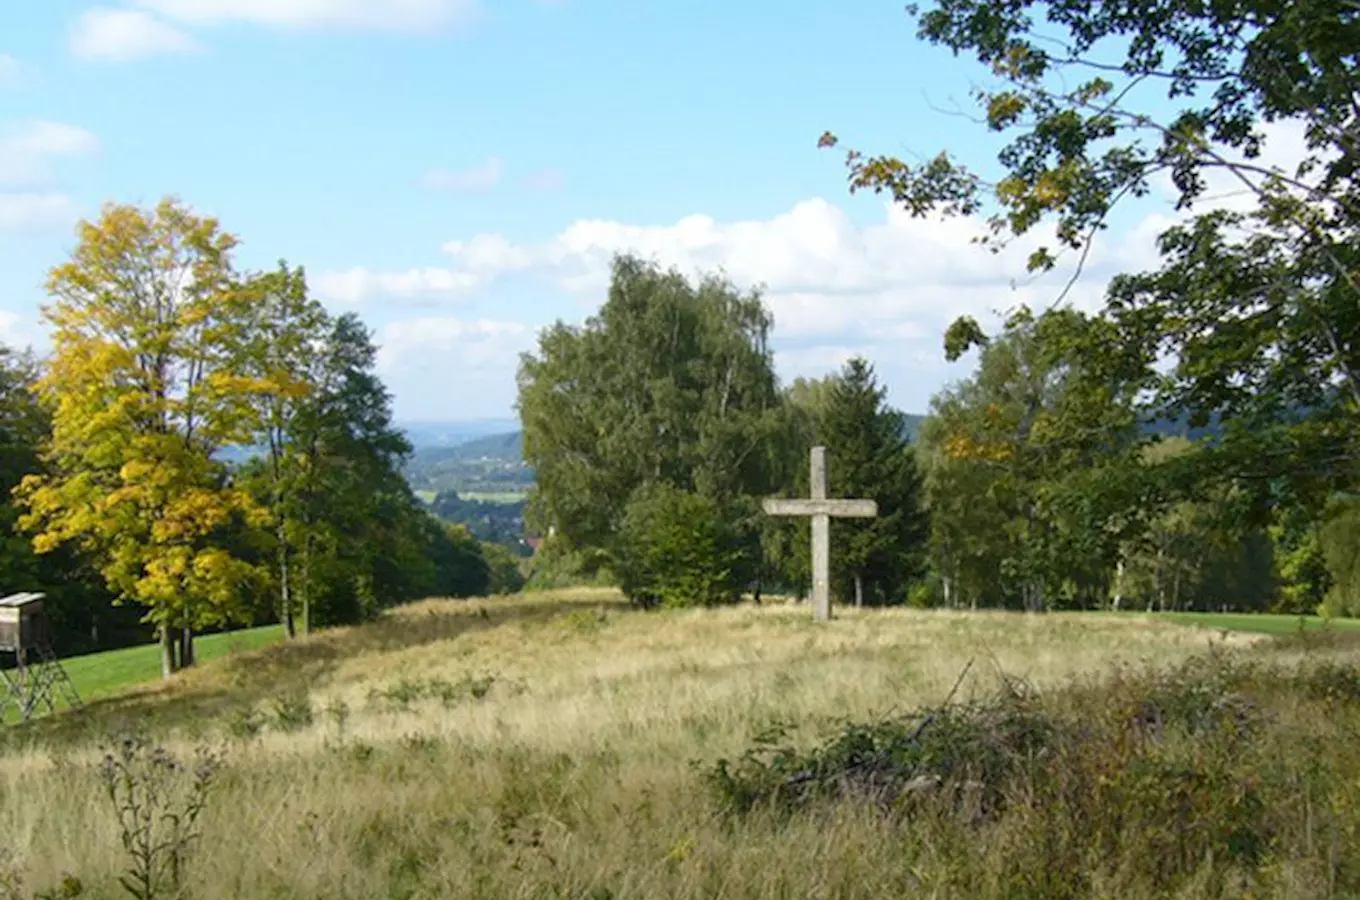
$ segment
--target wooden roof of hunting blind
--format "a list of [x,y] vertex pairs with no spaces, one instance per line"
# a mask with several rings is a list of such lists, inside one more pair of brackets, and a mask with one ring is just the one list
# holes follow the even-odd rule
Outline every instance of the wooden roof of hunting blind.
[[21,607],[29,605],[44,598],[46,594],[34,592],[21,592],[0,598],[0,607]]
[[45,625],[41,601],[45,594],[33,592],[23,592],[0,598],[0,652],[13,652],[20,648],[28,648],[43,640]]

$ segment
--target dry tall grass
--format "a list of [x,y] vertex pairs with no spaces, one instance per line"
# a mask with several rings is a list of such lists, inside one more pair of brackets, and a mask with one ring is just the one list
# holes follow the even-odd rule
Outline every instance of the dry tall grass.
[[[225,661],[88,711],[79,726],[52,726],[48,748],[14,752],[0,762],[0,844],[22,861],[32,886],[55,884],[64,872],[76,873],[97,896],[114,896],[122,861],[114,821],[91,772],[89,735],[119,724],[146,723],[179,752],[201,737],[230,742],[229,762],[204,819],[205,841],[192,865],[192,895],[199,898],[558,897],[900,897],[911,891],[911,869],[871,815],[850,809],[782,824],[756,819],[736,827],[717,818],[692,763],[740,753],[763,726],[792,719],[810,737],[845,719],[864,719],[941,700],[969,659],[977,660],[961,693],[992,688],[995,669],[1046,687],[1115,664],[1170,664],[1203,650],[1209,640],[1246,645],[1259,638],[1229,637],[1139,620],[1078,616],[846,610],[830,625],[816,625],[805,607],[771,606],[668,613],[631,613],[609,592],[578,592],[468,603],[428,602],[397,612],[380,622]],[[290,732],[277,727],[276,703],[301,691],[315,712],[315,723]],[[276,722],[254,738],[239,738],[247,707]]]

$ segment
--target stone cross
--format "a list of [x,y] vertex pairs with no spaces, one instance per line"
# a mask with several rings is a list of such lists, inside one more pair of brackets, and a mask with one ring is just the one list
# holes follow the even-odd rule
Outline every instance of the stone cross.
[[763,501],[763,509],[768,515],[783,516],[811,516],[811,554],[813,585],[812,595],[815,618],[820,621],[830,620],[829,558],[830,532],[830,517],[872,518],[877,516],[877,503],[873,500],[851,499],[827,499],[826,447],[818,446],[811,448],[810,499],[792,499],[768,498]]

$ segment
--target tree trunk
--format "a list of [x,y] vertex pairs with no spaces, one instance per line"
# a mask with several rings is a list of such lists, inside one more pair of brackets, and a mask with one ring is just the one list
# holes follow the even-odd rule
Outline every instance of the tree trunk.
[[1122,593],[1125,567],[1122,557],[1117,561],[1113,602],[1113,609],[1118,612],[1121,609],[1123,596]]
[[176,670],[176,643],[172,630],[168,624],[161,624],[160,629],[160,637],[162,668],[163,679],[170,679]]
[[181,669],[190,668],[194,663],[194,637],[192,627],[186,623],[180,630],[179,656]]
[[280,591],[281,617],[286,637],[291,640],[297,637],[297,631],[294,619],[290,580],[289,561],[283,526],[281,522],[276,529],[276,539],[278,543],[278,549],[277,553],[280,583]]
[[947,609],[953,609],[952,594],[953,582],[952,578],[945,575],[942,579],[943,605]]
[[310,635],[310,620],[311,616],[310,601],[310,585],[311,539],[309,535],[303,542],[303,553],[300,568],[300,583],[298,587],[301,597],[301,632],[303,636]]
[[853,577],[854,581],[855,599],[855,604],[856,608],[863,608],[863,585],[861,573],[856,572]]

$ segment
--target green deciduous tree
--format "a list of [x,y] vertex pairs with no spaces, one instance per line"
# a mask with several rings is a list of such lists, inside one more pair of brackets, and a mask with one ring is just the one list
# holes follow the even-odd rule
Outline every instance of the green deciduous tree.
[[503,544],[482,541],[481,550],[489,572],[489,581],[487,592],[493,594],[511,594],[520,592],[525,587],[525,578],[520,565],[522,559]]
[[412,448],[402,433],[393,425],[390,394],[375,371],[377,350],[365,325],[351,313],[331,320],[316,362],[316,372],[308,400],[291,422],[288,439],[300,469],[295,486],[297,568],[293,580],[304,632],[314,624],[338,624],[369,616],[382,607],[418,596],[431,585],[433,563],[421,553],[430,520],[400,472]]
[[430,585],[420,593],[443,597],[464,597],[483,596],[496,592],[492,582],[492,570],[482,545],[473,537],[465,526],[441,522],[431,515],[425,515],[422,527],[428,538],[424,553],[434,562]]
[[[1185,220],[1161,235],[1162,269],[1118,277],[1110,287],[1108,312],[1126,344],[1173,360],[1168,378],[1148,378],[1153,405],[1168,413],[1188,412],[1197,423],[1220,416],[1225,434],[1199,464],[1234,473],[1255,491],[1261,513],[1284,485],[1317,509],[1328,492],[1354,484],[1360,452],[1360,138],[1360,58],[1360,8],[1348,0],[1247,0],[1210,4],[1181,0],[1126,2],[939,0],[919,15],[919,37],[988,65],[997,81],[975,95],[988,128],[1010,136],[997,157],[1004,175],[991,184],[943,154],[917,166],[889,156],[848,155],[852,188],[886,191],[915,214],[989,212],[993,244],[1053,222],[1058,243],[1035,250],[1029,267],[1048,269],[1059,252],[1083,254],[1117,203],[1150,193],[1157,179],[1170,179]],[[1304,137],[1305,153],[1287,168],[1267,164],[1260,152],[1270,122],[1296,124]],[[1234,209],[1212,208],[1212,191],[1240,194]]]
[[1174,497],[1125,547],[1119,599],[1144,606],[1148,610],[1208,610],[1263,611],[1271,607],[1278,596],[1274,550],[1266,530],[1245,517],[1246,494],[1231,481],[1195,472],[1205,447],[1173,436],[1147,447],[1143,455],[1150,474],[1181,482],[1183,487],[1167,492]]
[[1330,586],[1325,602],[1325,611],[1332,616],[1360,616],[1360,504],[1354,496],[1335,498],[1327,507],[1319,537],[1319,542],[1329,575]]
[[325,344],[331,324],[322,306],[308,295],[305,273],[281,263],[276,271],[259,275],[248,284],[255,318],[250,349],[244,361],[250,374],[273,387],[257,396],[263,463],[253,473],[257,494],[272,516],[273,576],[280,617],[289,638],[296,636],[294,579],[297,561],[308,538],[305,525],[310,511],[305,508],[309,482],[316,469],[318,444],[314,439],[319,420],[317,405],[326,402]]
[[618,550],[623,521],[636,492],[650,485],[666,485],[697,494],[721,509],[742,549],[742,580],[754,579],[760,516],[756,498],[772,490],[779,453],[776,440],[782,421],[768,341],[770,318],[758,295],[742,295],[725,282],[711,277],[694,284],[679,275],[625,256],[615,260],[608,300],[582,327],[558,323],[540,334],[538,353],[524,356],[519,375],[519,409],[523,420],[525,458],[534,466],[538,481],[530,503],[531,521],[543,532],[551,525],[572,549],[598,552],[597,563],[609,564]]
[[[109,204],[96,222],[82,222],[71,259],[50,271],[44,317],[52,327],[53,354],[37,389],[52,413],[53,436],[45,455],[46,471],[26,477],[18,493],[28,509],[22,524],[35,531],[34,546],[44,552],[71,541],[95,555],[107,583],[120,599],[141,604],[162,635],[164,674],[192,662],[192,629],[246,618],[255,568],[222,548],[216,537],[242,519],[257,520],[261,512],[246,492],[232,485],[214,455],[226,446],[248,442],[258,428],[250,398],[269,386],[241,376],[252,315],[229,257],[237,239],[175,201],[165,200],[153,210]],[[175,634],[183,634],[176,656]]]
[[1000,334],[989,338],[970,325],[971,336],[949,348],[954,356],[976,341],[983,343],[975,375],[935,396],[921,436],[934,562],[949,603],[1016,603],[1027,609],[1102,602],[1123,541],[1134,535],[1155,507],[1155,481],[1143,477],[1139,462],[1141,447],[1134,399],[1138,381],[1123,378],[1118,356],[1098,351],[1112,336],[1109,324],[1070,310],[1053,310],[1036,317],[1023,307],[1009,318]]

